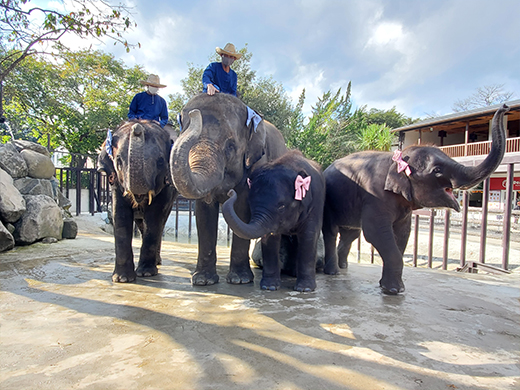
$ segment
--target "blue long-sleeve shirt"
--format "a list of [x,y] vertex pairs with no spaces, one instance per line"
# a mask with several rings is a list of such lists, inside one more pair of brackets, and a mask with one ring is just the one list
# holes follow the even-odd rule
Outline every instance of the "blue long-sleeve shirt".
[[161,96],[148,94],[147,92],[142,92],[135,95],[130,105],[128,116],[128,119],[138,119],[155,120],[159,122],[162,128],[164,127],[168,121],[168,111],[166,101]]
[[237,75],[235,71],[230,69],[229,74],[224,70],[220,62],[213,62],[208,65],[204,72],[202,77],[203,87],[203,92],[207,92],[207,84],[213,84],[221,92],[237,96]]

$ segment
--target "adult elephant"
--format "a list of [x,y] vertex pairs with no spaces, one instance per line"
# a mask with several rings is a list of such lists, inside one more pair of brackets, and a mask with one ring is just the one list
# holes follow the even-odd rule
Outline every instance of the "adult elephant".
[[[172,208],[177,192],[171,183],[169,168],[169,158],[173,140],[169,132],[153,121],[142,121],[135,120],[122,123],[113,134],[109,129],[107,138],[98,157],[98,170],[106,172],[112,192],[112,213],[115,241],[115,267],[112,278],[114,282],[132,282],[139,276],[152,276],[158,273],[157,265],[161,263],[160,253],[163,229]],[[132,242],[134,220],[142,234],[142,242],[137,269],[134,269]]]
[[[287,150],[281,133],[271,124],[263,119],[255,126],[255,120],[259,118],[239,99],[231,95],[219,93],[212,96],[200,94],[192,98],[183,109],[181,115],[181,125],[183,129],[174,146],[171,157],[171,171],[174,185],[185,198],[197,199],[195,212],[198,235],[198,261],[191,280],[194,285],[210,285],[218,282],[219,277],[216,271],[216,251],[219,205],[227,200],[227,194],[230,189],[234,189],[238,197],[235,208],[238,215],[245,221],[249,221],[250,213],[247,201],[248,193],[246,178],[252,170],[284,154]],[[249,283],[254,279],[249,263],[249,240],[233,235],[230,264],[227,280],[231,284]]]
[[[396,294],[405,290],[402,280],[403,254],[410,236],[412,211],[423,207],[436,208],[451,208],[459,212],[459,204],[453,193],[453,189],[469,189],[489,177],[501,162],[505,149],[505,133],[503,125],[503,118],[508,109],[505,105],[497,111],[492,122],[492,145],[490,153],[479,166],[464,166],[453,160],[436,147],[415,145],[393,154],[389,152],[359,152],[337,160],[324,171],[326,182],[326,198],[323,227],[323,233],[325,249],[325,273],[334,274],[338,272],[338,265],[343,268],[347,268],[347,258],[352,242],[359,237],[362,228],[366,240],[374,246],[382,258],[383,268],[380,286],[385,294]],[[341,239],[336,249],[336,237],[339,232]]]

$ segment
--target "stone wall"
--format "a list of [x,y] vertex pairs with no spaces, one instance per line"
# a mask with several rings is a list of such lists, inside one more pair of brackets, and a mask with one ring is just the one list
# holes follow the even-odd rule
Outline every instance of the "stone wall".
[[0,252],[12,249],[16,245],[27,245],[38,241],[55,242],[64,238],[75,238],[77,234],[77,226],[69,211],[71,204],[69,200],[63,196],[59,188],[59,183],[55,177],[55,168],[46,149],[39,144],[27,141],[16,140],[5,144],[0,144]]

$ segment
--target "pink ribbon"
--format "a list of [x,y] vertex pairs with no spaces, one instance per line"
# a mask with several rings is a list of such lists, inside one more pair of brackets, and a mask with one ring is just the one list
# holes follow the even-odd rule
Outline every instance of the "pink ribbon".
[[298,175],[295,181],[295,199],[300,201],[305,197],[306,193],[309,189],[311,181],[311,176],[307,176],[306,178],[302,178],[302,176]]
[[410,176],[412,172],[409,166],[409,164],[402,159],[402,151],[398,150],[395,150],[392,160],[396,162],[397,164],[397,169],[398,173],[400,173],[404,170],[407,176]]

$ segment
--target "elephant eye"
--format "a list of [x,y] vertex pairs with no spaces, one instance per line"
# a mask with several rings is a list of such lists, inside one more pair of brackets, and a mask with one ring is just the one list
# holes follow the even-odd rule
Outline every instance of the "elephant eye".
[[122,160],[120,156],[118,156],[116,160],[117,165],[117,169],[120,170],[122,170],[122,164],[123,166]]
[[162,168],[164,167],[165,163],[164,158],[162,157],[160,157],[157,162],[157,167],[161,169]]
[[278,212],[282,212],[285,208],[286,207],[285,204],[279,204],[278,207]]
[[442,176],[442,169],[439,167],[435,167],[432,172],[434,174],[438,177]]

